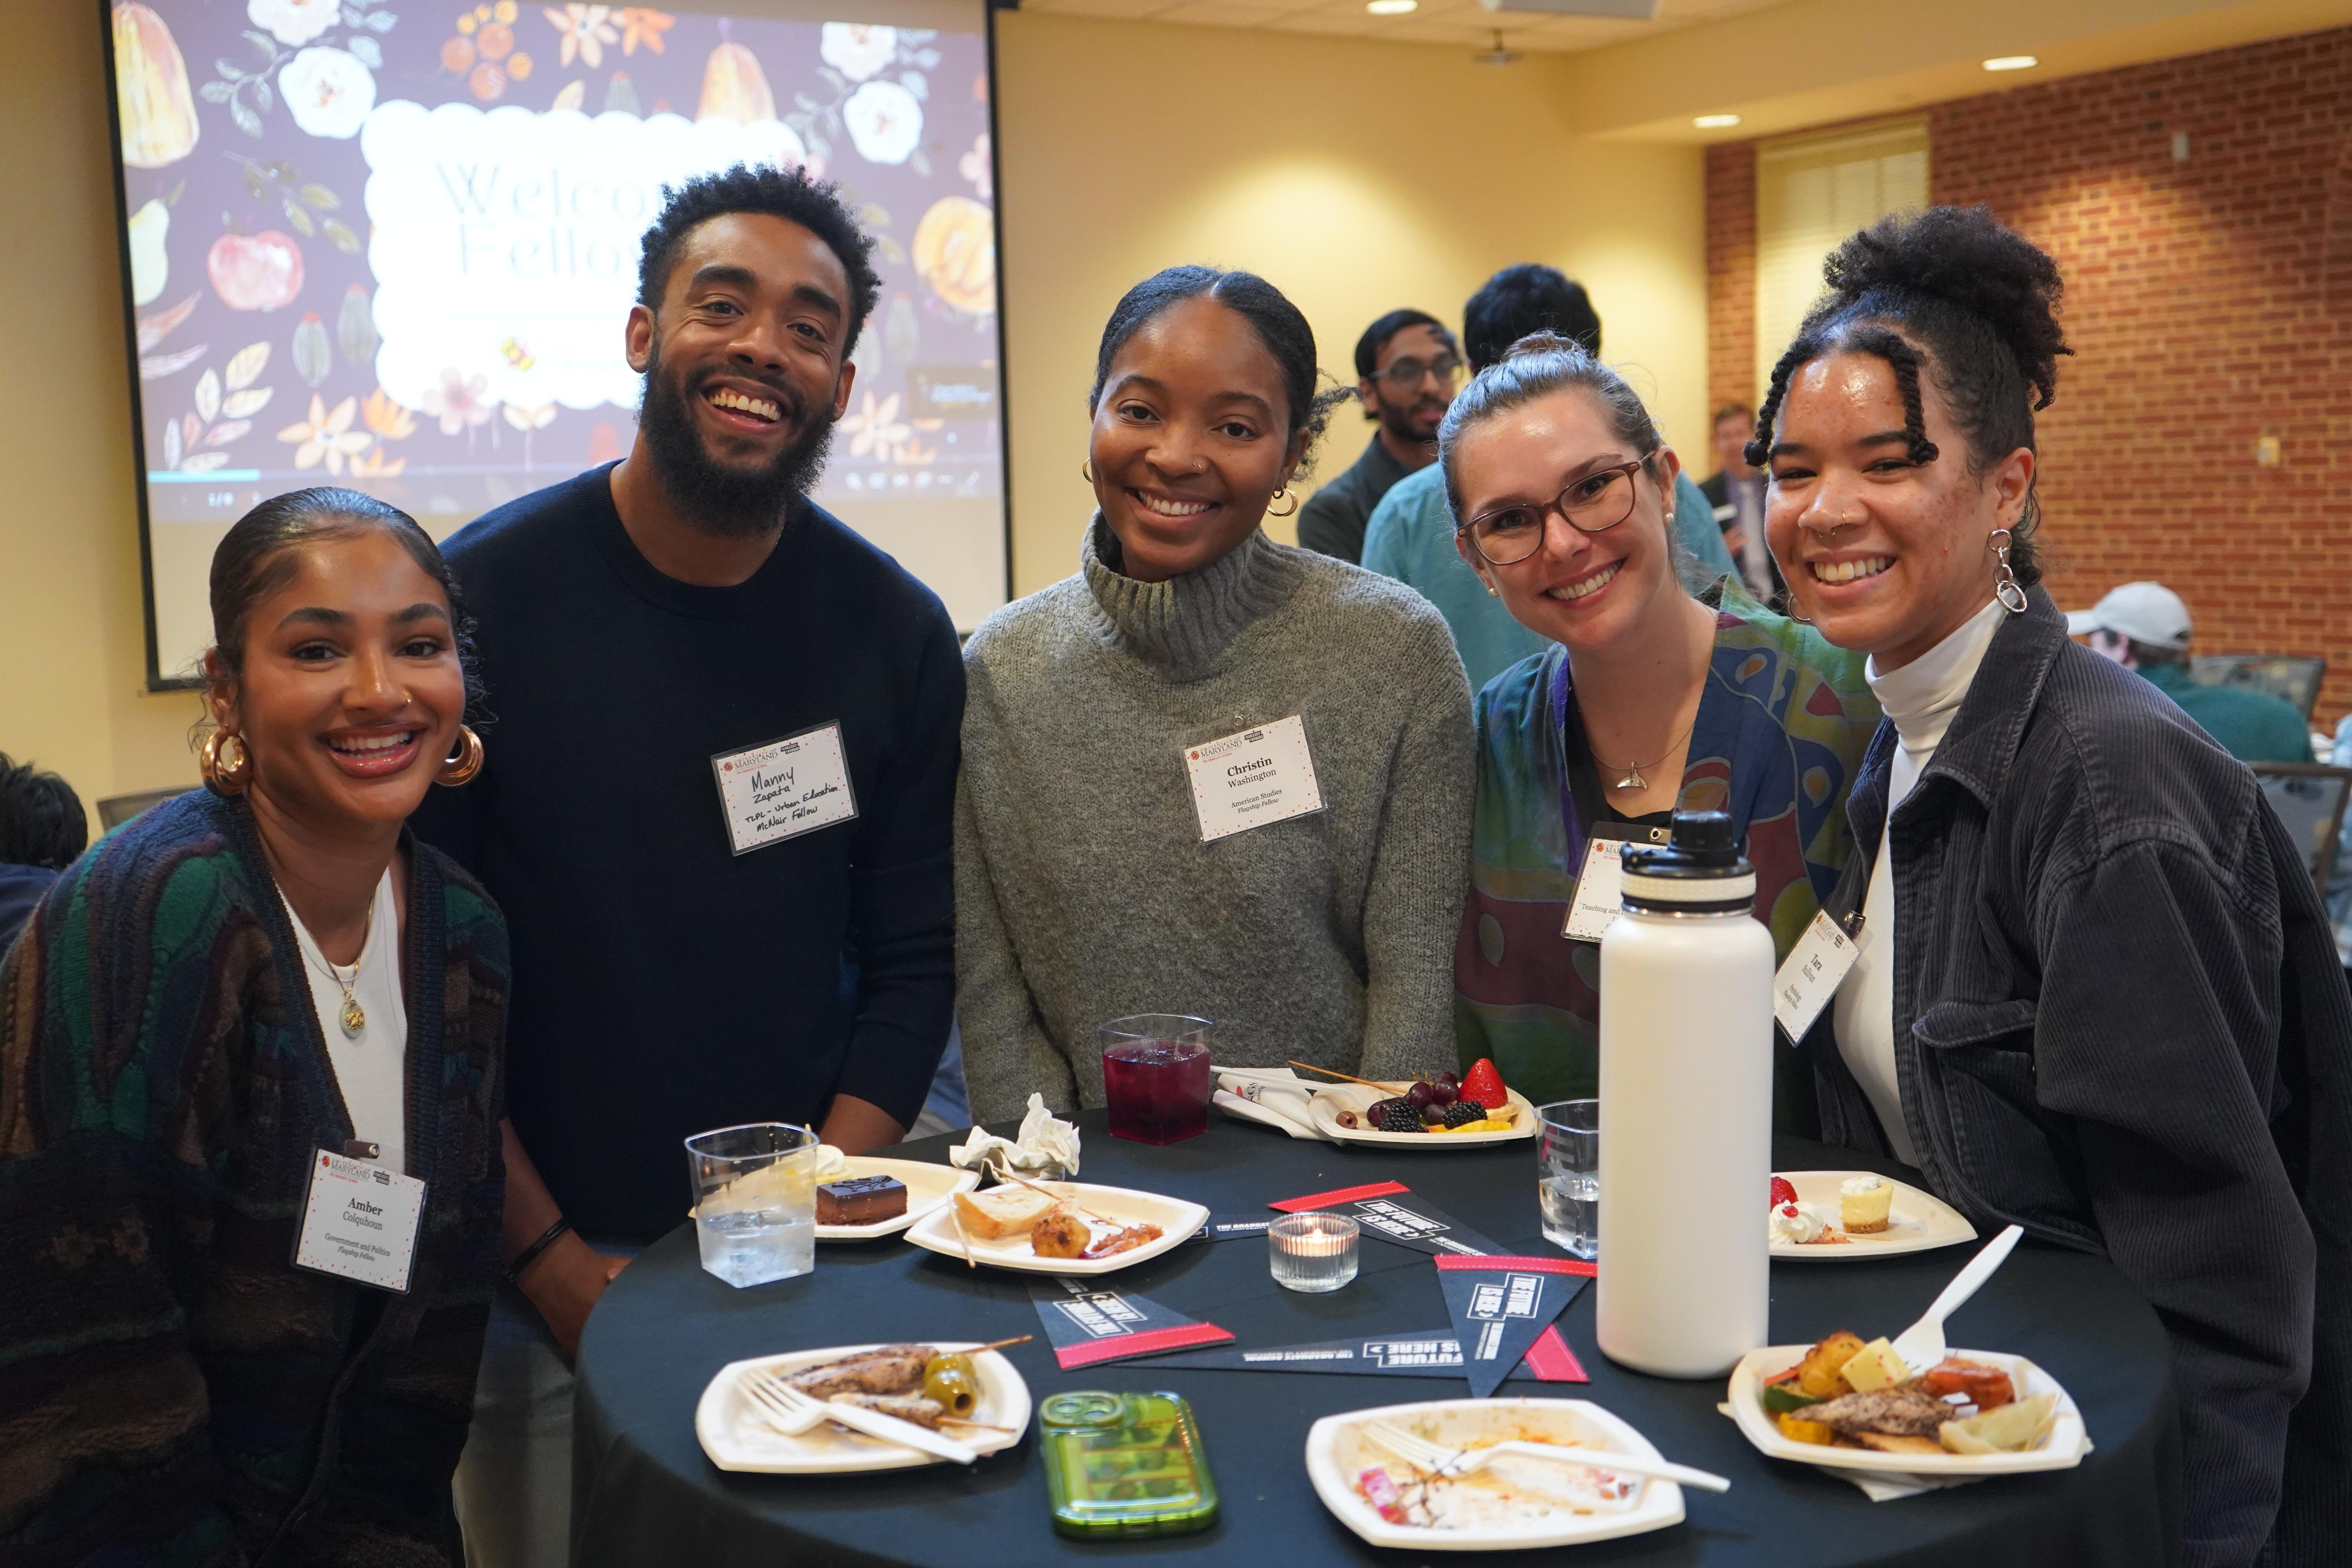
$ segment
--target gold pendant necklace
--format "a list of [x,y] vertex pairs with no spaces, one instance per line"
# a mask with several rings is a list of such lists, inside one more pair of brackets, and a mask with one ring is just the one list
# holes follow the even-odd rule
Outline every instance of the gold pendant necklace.
[[363,1034],[367,1022],[365,1011],[355,996],[355,987],[372,940],[373,902],[372,897],[362,940],[362,946],[359,960],[351,966],[351,977],[346,981],[340,967],[326,959],[321,949],[319,954],[331,977],[343,993],[343,1002],[339,1013],[339,1025],[346,1038],[357,1041]]

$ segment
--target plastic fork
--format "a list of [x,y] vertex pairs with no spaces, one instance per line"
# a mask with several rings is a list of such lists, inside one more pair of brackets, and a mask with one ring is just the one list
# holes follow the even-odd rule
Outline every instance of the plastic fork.
[[1382,1419],[1366,1423],[1361,1430],[1366,1437],[1419,1468],[1454,1477],[1484,1468],[1497,1457],[1514,1455],[1551,1460],[1609,1472],[1639,1475],[1717,1493],[1727,1491],[1731,1483],[1724,1478],[1660,1458],[1611,1450],[1590,1449],[1517,1440],[1461,1451],[1414,1436]]
[[981,1456],[971,1447],[881,1412],[814,1398],[793,1388],[771,1373],[754,1367],[740,1374],[738,1385],[771,1422],[791,1436],[803,1433],[824,1421],[830,1420],[856,1431],[961,1464],[971,1465]]
[[1891,1348],[1916,1378],[1942,1362],[1948,1352],[1943,1326],[1948,1316],[1970,1299],[2006,1260],[2022,1235],[2021,1227],[2013,1224],[2001,1232],[1959,1271],[1918,1321],[1893,1340]]

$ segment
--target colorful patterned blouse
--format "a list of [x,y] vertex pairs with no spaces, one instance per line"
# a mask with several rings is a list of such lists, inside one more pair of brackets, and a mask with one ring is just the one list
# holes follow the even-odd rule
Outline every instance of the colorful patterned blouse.
[[[1479,767],[1469,897],[1458,935],[1454,965],[1457,1043],[1463,1063],[1491,1057],[1508,1083],[1537,1103],[1597,1093],[1598,945],[1562,936],[1589,837],[1570,782],[1569,721],[1573,696],[1568,650],[1557,645],[1499,674],[1477,698]],[[1832,647],[1811,629],[1735,596],[1717,611],[1716,647],[1690,742],[1680,802],[1685,809],[1725,809],[1743,834],[1759,878],[1755,913],[1771,928],[1777,956],[1784,958],[1836,884],[1852,846],[1843,806],[1853,774],[1881,716],[1864,678],[1864,656]],[[1776,1070],[1776,1125],[1798,1131],[1809,1119],[1790,1098],[1800,1074]]]

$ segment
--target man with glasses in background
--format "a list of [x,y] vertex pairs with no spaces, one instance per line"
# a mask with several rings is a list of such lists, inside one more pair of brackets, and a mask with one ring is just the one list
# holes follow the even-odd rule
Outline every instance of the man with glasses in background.
[[1301,510],[1297,536],[1301,546],[1351,563],[1360,562],[1369,517],[1384,495],[1401,479],[1435,461],[1437,429],[1460,383],[1463,363],[1452,335],[1435,318],[1417,310],[1402,308],[1384,314],[1365,330],[1356,347],[1357,391],[1367,416],[1379,426],[1359,459],[1343,474],[1318,490]]

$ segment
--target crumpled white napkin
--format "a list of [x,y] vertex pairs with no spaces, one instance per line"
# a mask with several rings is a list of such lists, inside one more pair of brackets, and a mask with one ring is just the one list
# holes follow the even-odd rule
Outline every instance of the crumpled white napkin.
[[963,1169],[983,1169],[1001,1176],[1009,1173],[1025,1175],[1057,1173],[1061,1178],[1076,1177],[1080,1167],[1080,1131],[1072,1124],[1055,1118],[1045,1106],[1041,1094],[1032,1093],[1017,1138],[1011,1141],[972,1127],[965,1143],[948,1152],[951,1164]]
[[1213,1068],[1216,1088],[1212,1102],[1234,1115],[1278,1128],[1297,1139],[1334,1142],[1316,1122],[1309,1109],[1314,1100],[1320,1098],[1336,1109],[1361,1109],[1344,1091],[1348,1086],[1330,1086],[1300,1078],[1289,1068]]
[[[1826,1466],[1815,1466],[1822,1473],[1854,1485],[1874,1502],[1895,1500],[1931,1491],[1979,1483],[1985,1477],[1933,1478],[1895,1471],[1855,1470]],[[1718,1412],[1727,1417],[1734,1417],[1733,1408],[1727,1402],[1717,1404]]]

